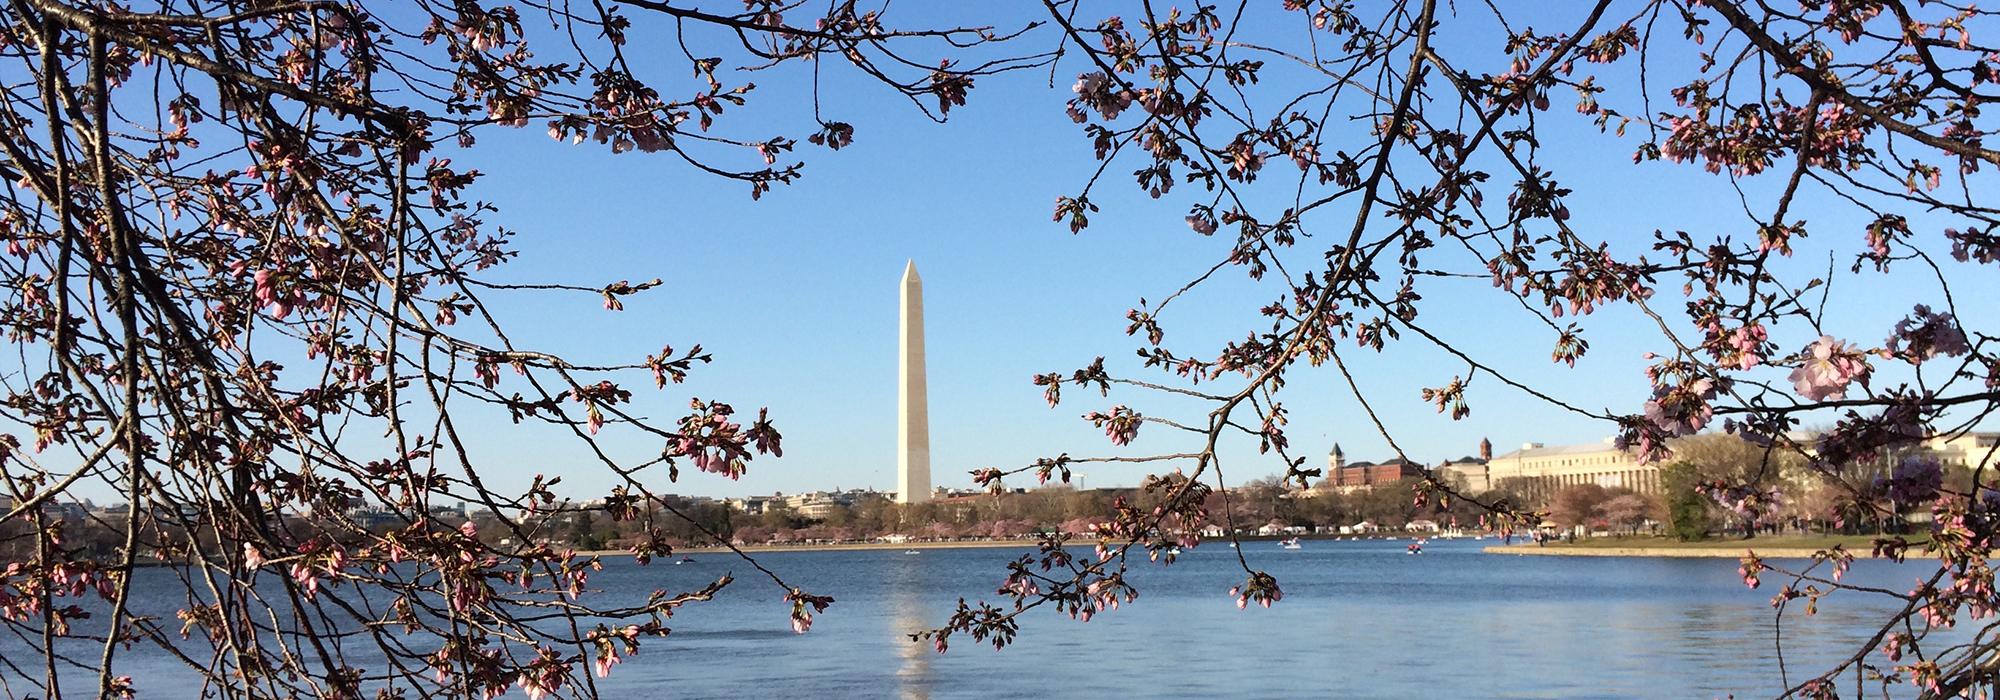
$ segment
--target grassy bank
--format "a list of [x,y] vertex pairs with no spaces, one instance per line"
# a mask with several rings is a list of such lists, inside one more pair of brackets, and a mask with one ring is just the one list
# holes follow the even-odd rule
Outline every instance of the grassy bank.
[[[1714,538],[1696,541],[1684,541],[1662,537],[1610,537],[1581,539],[1573,543],[1550,543],[1541,547],[1531,543],[1488,547],[1483,551],[1500,554],[1568,556],[1706,557],[1741,558],[1747,550],[1764,557],[1783,558],[1804,558],[1839,544],[1861,559],[1870,556],[1876,535],[1828,535],[1824,536],[1773,536],[1748,539]],[[1914,546],[1922,546],[1922,538],[1910,538]]]

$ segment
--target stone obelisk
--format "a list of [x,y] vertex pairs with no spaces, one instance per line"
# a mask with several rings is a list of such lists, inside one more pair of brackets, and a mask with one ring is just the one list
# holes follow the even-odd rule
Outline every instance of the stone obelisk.
[[907,265],[901,281],[898,438],[899,458],[897,502],[907,504],[931,501],[930,459],[922,291],[922,282],[912,260]]

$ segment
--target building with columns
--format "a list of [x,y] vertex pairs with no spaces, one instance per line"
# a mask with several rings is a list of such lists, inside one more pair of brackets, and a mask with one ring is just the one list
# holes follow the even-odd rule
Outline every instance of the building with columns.
[[1642,465],[1634,454],[1616,447],[1610,439],[1597,443],[1549,446],[1541,443],[1526,443],[1519,449],[1495,456],[1485,464],[1489,489],[1514,479],[1531,501],[1546,501],[1562,488],[1573,485],[1594,484],[1607,488],[1621,487],[1648,494],[1659,493],[1659,465]]
[[1924,440],[1922,449],[1946,465],[1967,468],[1994,467],[2000,452],[2000,432],[1966,432],[1954,435],[1936,436]]
[[[1634,453],[1620,449],[1608,438],[1599,442],[1567,445],[1524,444],[1518,449],[1490,457],[1490,444],[1482,441],[1481,456],[1452,459],[1434,467],[1439,476],[1462,486],[1467,494],[1478,494],[1495,488],[1512,487],[1532,503],[1546,503],[1562,488],[1591,483],[1606,488],[1624,488],[1645,494],[1661,494],[1660,464],[1641,464]],[[1966,432],[1928,438],[1891,451],[1880,463],[1856,467],[1885,474],[1905,455],[1930,456],[1952,468],[2000,467],[2000,432]],[[1307,492],[1307,496],[1328,492],[1352,492],[1422,474],[1422,467],[1396,458],[1383,463],[1348,463],[1341,448],[1336,444],[1328,457],[1326,479]],[[1801,433],[1796,438],[1809,444],[1814,436]]]

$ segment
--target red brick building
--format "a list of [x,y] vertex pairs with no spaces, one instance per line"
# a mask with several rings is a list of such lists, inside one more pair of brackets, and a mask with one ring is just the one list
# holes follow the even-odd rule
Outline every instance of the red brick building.
[[1396,458],[1379,463],[1367,462],[1358,462],[1351,464],[1343,464],[1336,468],[1331,476],[1332,485],[1341,488],[1365,487],[1392,483],[1405,478],[1422,476],[1423,471],[1417,464],[1400,458]]

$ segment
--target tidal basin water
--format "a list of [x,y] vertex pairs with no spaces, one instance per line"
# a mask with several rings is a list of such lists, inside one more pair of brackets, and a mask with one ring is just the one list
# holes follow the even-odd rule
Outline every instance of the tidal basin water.
[[[805,636],[790,632],[782,592],[740,560],[716,554],[697,555],[694,564],[640,566],[612,557],[590,583],[610,598],[637,600],[653,589],[692,590],[728,571],[739,579],[715,601],[689,606],[671,620],[672,636],[650,642],[599,685],[608,697],[1014,698],[1567,697],[1767,697],[1782,691],[1772,630],[1772,582],[1755,591],[1741,585],[1734,560],[1511,556],[1481,553],[1482,541],[1434,541],[1420,557],[1405,554],[1406,541],[1312,542],[1293,552],[1266,541],[1243,544],[1253,564],[1279,578],[1286,596],[1271,609],[1238,610],[1227,591],[1244,577],[1224,542],[1186,551],[1175,565],[1138,564],[1130,578],[1142,593],[1136,602],[1082,624],[1046,609],[1028,612],[1016,643],[1001,652],[961,637],[942,655],[904,635],[943,622],[959,598],[988,597],[1004,575],[1003,564],[1027,550],[830,551],[761,554],[758,559],[808,590],[838,599]],[[1828,598],[1811,618],[1795,605],[1783,632],[1784,656],[1793,684],[1853,653],[1891,606],[1885,597],[1843,593]],[[172,664],[139,650],[127,657],[144,697],[193,697],[198,687],[177,680]],[[1848,581],[1907,591],[1929,565],[1857,560]]]

